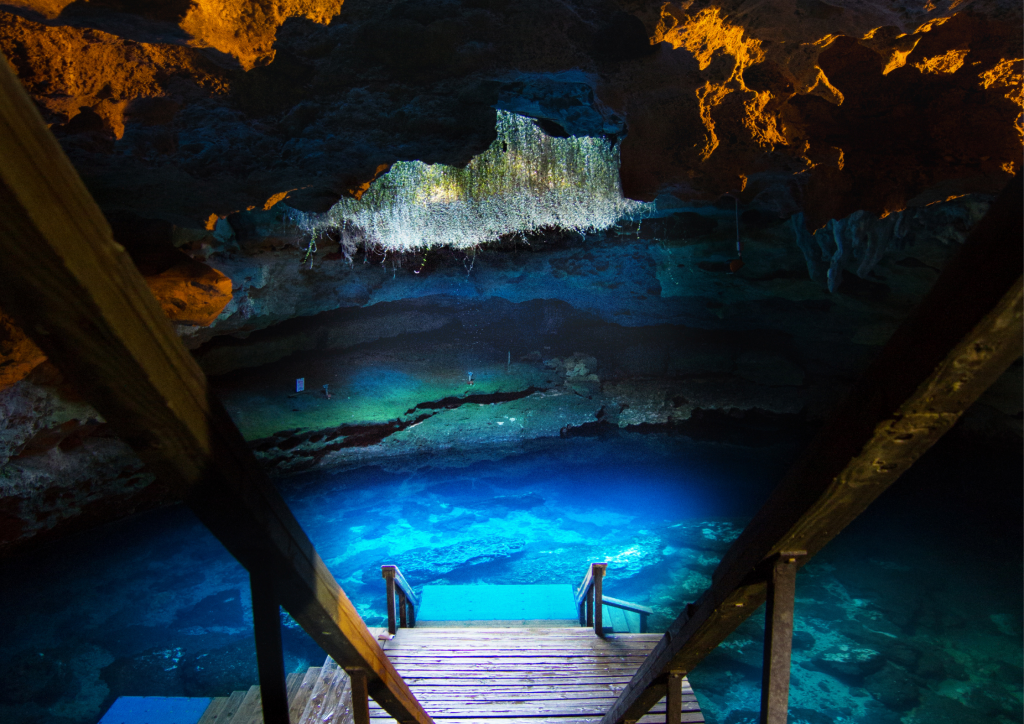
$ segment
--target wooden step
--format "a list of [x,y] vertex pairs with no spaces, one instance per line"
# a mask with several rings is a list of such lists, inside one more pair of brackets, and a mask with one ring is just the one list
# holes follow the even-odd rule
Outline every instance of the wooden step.
[[[467,629],[401,629],[393,639],[381,641],[383,649],[436,724],[598,724],[644,660],[662,638],[657,634],[608,634],[600,639],[589,629],[540,628],[522,629],[481,628]],[[323,665],[288,677],[289,717],[292,724],[344,724],[351,721],[351,686],[347,675],[329,656]],[[263,724],[258,686],[212,702],[201,724]],[[683,682],[681,723],[701,724],[704,720],[696,697],[685,678]],[[662,698],[638,724],[665,724],[666,701]],[[372,724],[393,724],[391,716],[372,701],[369,705]]]
[[[318,724],[335,721],[334,714],[344,710],[351,710],[351,688],[348,675],[329,656],[319,671],[310,691],[307,702],[295,724]],[[343,724],[342,720],[338,719],[338,724]]]

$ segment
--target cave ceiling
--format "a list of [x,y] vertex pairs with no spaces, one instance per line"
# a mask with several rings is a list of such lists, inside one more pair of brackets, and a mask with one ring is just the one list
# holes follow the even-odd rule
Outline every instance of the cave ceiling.
[[101,206],[191,226],[285,199],[292,207],[322,211],[368,182],[397,159],[463,165],[494,139],[495,107],[525,113],[567,133],[622,136],[622,179],[625,195],[646,201],[667,193],[687,203],[710,202],[731,191],[784,216],[803,209],[811,229],[861,209],[880,214],[964,193],[999,190],[1020,163],[1021,7],[1011,0],[928,2],[790,0],[660,3],[639,0],[371,2],[367,0],[154,0],[135,2],[120,0],[8,0],[1,5],[0,44]]
[[[268,469],[279,474],[436,452],[462,464],[542,439],[609,428],[632,431],[672,429],[736,442],[737,419],[774,439],[796,439],[821,420],[922,296],[1022,162],[1022,9],[1017,0],[835,0],[645,2],[641,0],[406,0],[0,0],[0,46],[166,313]],[[358,198],[400,160],[464,166],[494,143],[499,110],[530,117],[548,137],[599,137],[618,149],[622,192],[629,199],[656,203],[657,214],[594,233],[553,229],[471,249],[432,249],[401,255],[326,233],[314,254],[291,210],[322,214],[343,198]],[[116,518],[171,499],[95,410],[79,398],[19,327],[0,311],[0,554],[35,537]],[[1021,440],[1021,367],[1018,362],[987,397],[971,424],[979,434]],[[742,229],[744,267],[734,267],[736,224]],[[312,394],[288,394],[301,376]]]

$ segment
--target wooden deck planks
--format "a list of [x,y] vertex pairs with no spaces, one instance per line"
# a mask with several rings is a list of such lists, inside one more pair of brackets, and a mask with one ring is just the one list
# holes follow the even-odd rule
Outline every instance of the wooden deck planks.
[[[656,634],[611,634],[599,639],[590,628],[444,628],[400,629],[394,639],[384,642],[383,649],[429,715],[440,724],[597,724],[626,687],[637,669],[662,637]],[[699,724],[704,720],[690,685],[684,681],[681,722]],[[664,724],[666,718],[664,698],[641,720],[642,724]],[[389,724],[395,720],[371,701],[370,712],[372,724]]]

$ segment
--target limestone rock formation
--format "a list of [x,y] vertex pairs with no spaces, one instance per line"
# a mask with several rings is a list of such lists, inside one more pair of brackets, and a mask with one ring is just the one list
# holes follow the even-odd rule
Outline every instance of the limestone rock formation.
[[[167,313],[267,465],[275,472],[426,456],[499,456],[543,436],[596,434],[607,425],[640,430],[665,427],[729,440],[737,424],[798,432],[818,423],[924,293],[1022,161],[1022,10],[1011,0],[956,0],[910,4],[888,0],[658,0],[266,0],[73,0],[9,0],[0,6],[0,46]],[[313,247],[288,211],[324,212],[343,196],[359,197],[399,160],[464,165],[494,142],[497,110],[529,116],[548,137],[600,136],[621,148],[621,187],[628,198],[656,202],[656,215],[588,235],[553,229],[499,240],[478,250],[429,249],[414,259],[326,232]],[[103,520],[168,499],[92,409],[77,400],[18,326],[0,315],[0,491],[0,546],[19,543],[74,522]],[[970,429],[986,436],[1020,435],[1019,365],[979,405]],[[744,248],[736,259],[737,223]]]
[[101,205],[197,227],[235,211],[268,207],[284,198],[296,208],[324,210],[342,195],[355,193],[398,158],[463,165],[493,139],[495,107],[532,115],[549,133],[624,135],[622,179],[627,196],[648,199],[667,194],[690,203],[706,203],[730,192],[784,217],[802,209],[810,229],[862,209],[877,215],[969,192],[996,191],[1021,163],[1021,8],[1008,0],[914,5],[808,0],[655,3],[644,0],[571,0],[506,4],[485,0],[371,3],[364,0],[255,3],[233,0],[173,4],[15,0],[0,15],[0,43]]

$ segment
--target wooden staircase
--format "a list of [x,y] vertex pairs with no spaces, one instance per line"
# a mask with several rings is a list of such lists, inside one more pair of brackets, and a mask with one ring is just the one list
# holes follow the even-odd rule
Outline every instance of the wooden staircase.
[[[662,636],[658,634],[609,634],[599,639],[590,629],[558,627],[554,628],[451,628],[399,629],[393,639],[382,633],[384,651],[436,724],[597,724]],[[353,720],[351,689],[347,674],[329,657],[322,666],[289,675],[287,685],[291,724],[350,724]],[[259,686],[213,700],[198,724],[263,724]],[[678,723],[701,724],[704,720],[689,684],[684,680]],[[641,719],[639,724],[667,724],[667,705],[664,698]],[[369,711],[371,724],[391,724],[396,722],[372,700]]]
[[[311,667],[304,673],[289,674],[287,678],[287,688],[289,707],[289,719],[293,724],[331,721],[341,723],[351,720],[351,689],[347,675],[329,656],[322,667]],[[235,691],[230,696],[214,698],[200,719],[198,724],[263,724],[263,715],[260,686],[252,686],[246,691]],[[320,715],[333,713],[334,718],[326,719]]]

